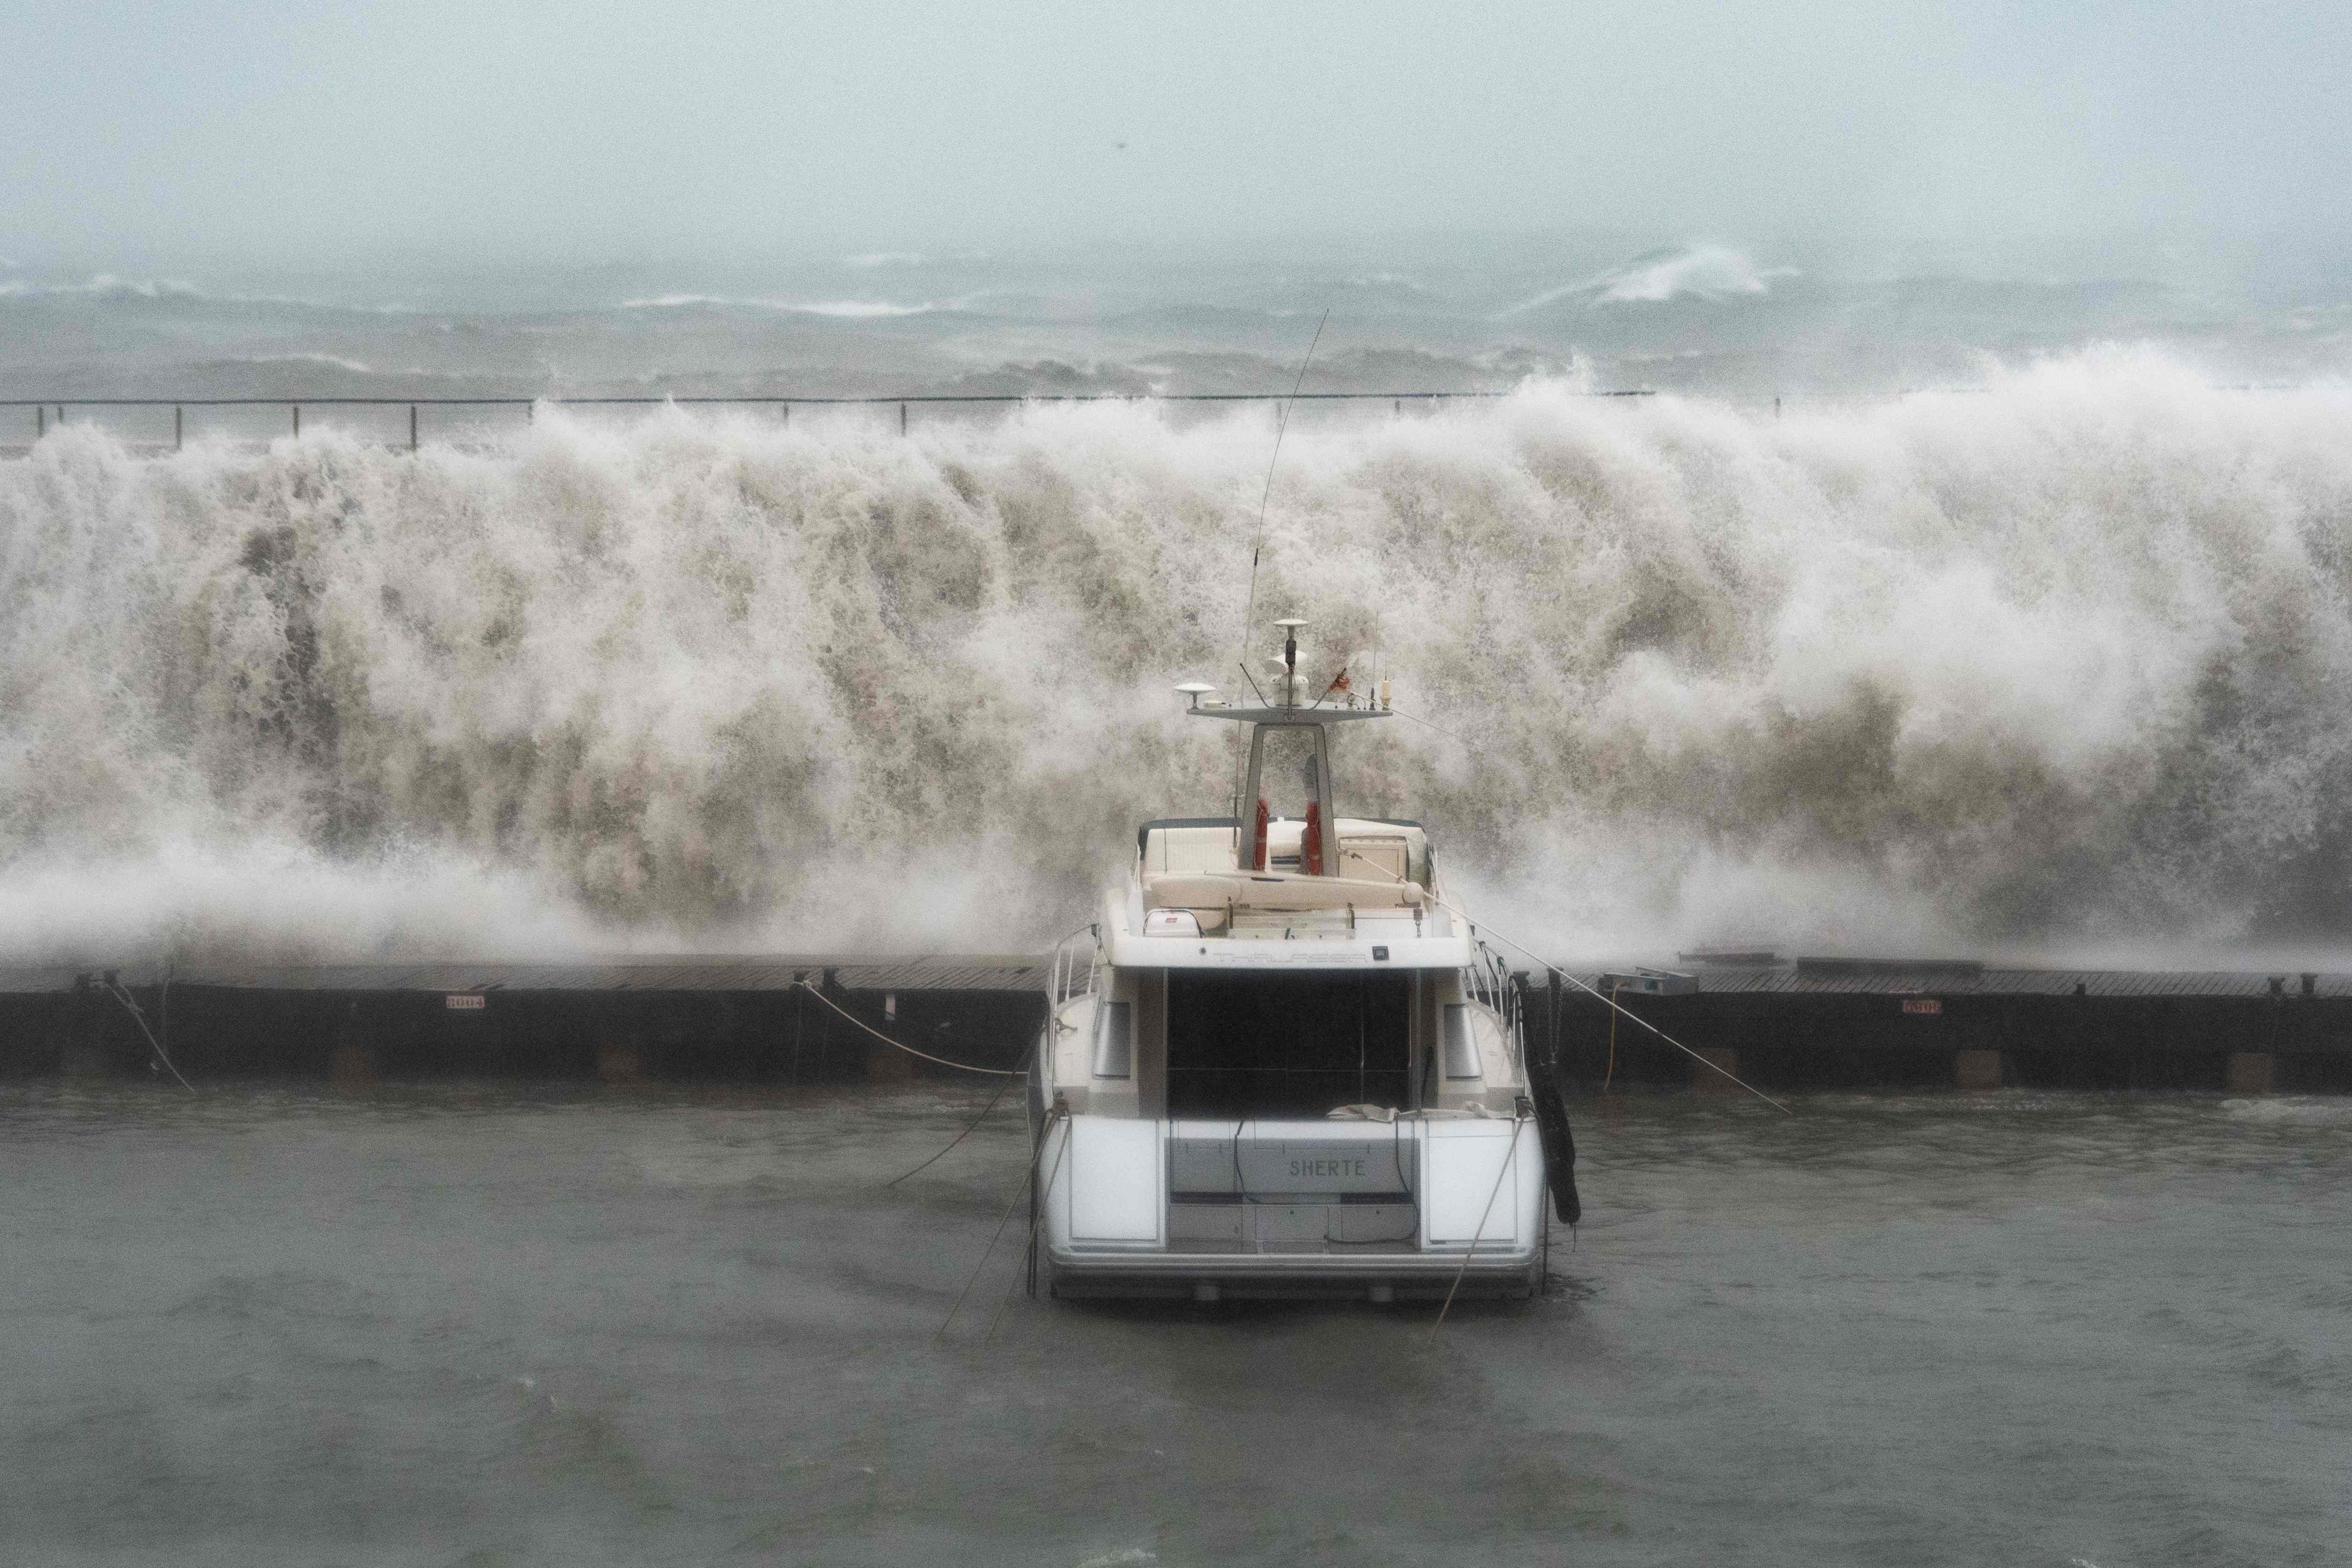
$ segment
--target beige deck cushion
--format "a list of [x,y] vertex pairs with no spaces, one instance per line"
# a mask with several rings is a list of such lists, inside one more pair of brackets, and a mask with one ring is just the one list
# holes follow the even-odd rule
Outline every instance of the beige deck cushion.
[[1336,869],[1343,876],[1360,879],[1405,881],[1410,862],[1410,842],[1402,834],[1381,835],[1346,833],[1340,838],[1340,863]]
[[1350,879],[1272,875],[1234,875],[1227,876],[1146,876],[1143,880],[1146,907],[1225,910],[1232,909],[1291,911],[1415,907],[1423,903],[1423,891],[1417,884],[1401,884]]
[[1140,868],[1147,874],[1184,876],[1231,872],[1235,867],[1234,830],[1227,826],[1152,828],[1146,833]]
[[[1426,839],[1421,828],[1342,816],[1338,826],[1340,856],[1331,870],[1348,879],[1378,882],[1396,879],[1427,881]],[[1237,872],[1234,828],[1220,826],[1146,827],[1138,869],[1144,876],[1228,876]],[[1279,869],[1295,871],[1303,836],[1303,823],[1294,819],[1270,824],[1268,858],[1287,863]]]
[[1236,907],[1264,910],[1324,910],[1348,908],[1370,909],[1420,906],[1424,891],[1416,884],[1327,877],[1285,877],[1277,879],[1253,876],[1239,879],[1244,889],[1235,900]]
[[1227,909],[1234,900],[1239,888],[1239,879],[1230,876],[1150,875],[1143,878],[1146,908]]

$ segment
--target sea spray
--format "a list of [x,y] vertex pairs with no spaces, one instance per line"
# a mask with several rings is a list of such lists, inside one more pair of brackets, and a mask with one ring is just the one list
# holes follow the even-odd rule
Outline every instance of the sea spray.
[[[1262,669],[1271,634],[1241,628],[1249,535],[1273,422],[1263,409],[1202,425],[1148,405],[1024,408],[999,424],[941,426],[902,438],[669,410],[620,428],[544,410],[530,431],[484,449],[389,450],[336,433],[146,458],[71,426],[0,469],[0,949],[17,959],[172,952],[313,956],[764,945],[1020,947],[1077,921],[1140,817],[1225,810],[1230,728],[1182,720],[1171,682]],[[1273,489],[1259,614],[1307,616],[1310,667],[1389,679],[1404,719],[1349,732],[1348,809],[1423,817],[1480,907],[1569,951],[1655,949],[1731,937],[1857,949],[2309,941],[2352,927],[2352,392],[2218,392],[2157,354],[2107,350],[1996,377],[1988,390],[1773,418],[1698,400],[1593,400],[1540,383],[1496,403],[1293,431]]]

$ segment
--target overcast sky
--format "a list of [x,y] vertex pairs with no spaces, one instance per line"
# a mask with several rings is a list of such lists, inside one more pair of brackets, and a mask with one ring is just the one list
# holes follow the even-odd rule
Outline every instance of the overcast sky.
[[2281,229],[2330,243],[2344,233],[2352,144],[2352,5],[1746,0],[1476,5],[1022,4],[509,3],[434,0],[290,5],[0,2],[0,254],[23,265],[195,257],[333,261],[374,250],[574,262],[724,249],[801,252],[1098,241],[1251,243],[1310,233],[1583,227],[1864,249],[1914,237],[2148,229],[2232,237]]

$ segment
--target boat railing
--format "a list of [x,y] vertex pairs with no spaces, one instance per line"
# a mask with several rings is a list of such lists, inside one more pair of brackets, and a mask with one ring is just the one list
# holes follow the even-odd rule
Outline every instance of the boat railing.
[[1475,945],[1473,962],[1464,973],[1474,999],[1507,1016],[1512,1011],[1511,989],[1507,967],[1500,954],[1482,941]]
[[1091,923],[1074,930],[1055,943],[1047,989],[1050,1016],[1073,998],[1091,994],[1095,984],[1095,959],[1098,943],[1097,928]]
[[1507,963],[1497,951],[1483,942],[1476,942],[1473,963],[1464,971],[1465,986],[1472,999],[1494,1010],[1502,1022],[1505,1038],[1511,1043],[1515,1061],[1523,1058],[1520,994],[1513,984]]

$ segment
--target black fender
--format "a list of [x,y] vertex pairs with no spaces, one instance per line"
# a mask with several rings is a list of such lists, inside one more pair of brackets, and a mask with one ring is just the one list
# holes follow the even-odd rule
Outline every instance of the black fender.
[[1551,1037],[1556,1031],[1546,1030],[1543,1049],[1533,1048],[1526,1040],[1527,991],[1523,984],[1520,991],[1523,1055],[1539,1141],[1545,1155],[1548,1183],[1557,1216],[1571,1226],[1580,1221],[1581,1206],[1574,1172],[1576,1151]]

